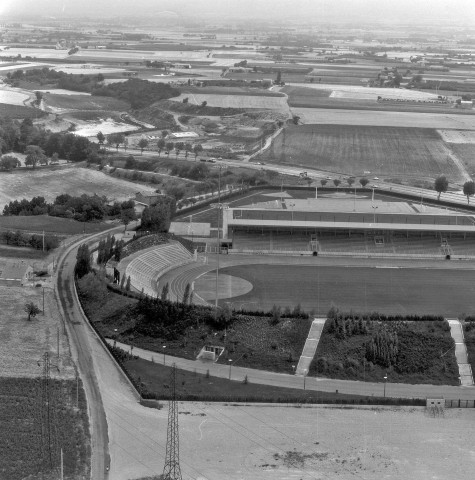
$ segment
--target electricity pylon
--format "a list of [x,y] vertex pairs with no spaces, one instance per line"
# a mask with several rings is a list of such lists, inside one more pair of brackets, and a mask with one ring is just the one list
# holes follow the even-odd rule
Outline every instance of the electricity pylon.
[[176,365],[173,363],[171,377],[171,398],[169,402],[166,455],[163,476],[164,480],[182,480],[182,477],[179,460],[179,441],[178,418],[178,410],[176,398]]

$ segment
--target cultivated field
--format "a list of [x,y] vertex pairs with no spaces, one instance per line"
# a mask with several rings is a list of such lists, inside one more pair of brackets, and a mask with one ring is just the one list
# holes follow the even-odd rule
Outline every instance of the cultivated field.
[[457,270],[439,269],[348,267],[331,266],[259,265],[240,265],[219,269],[224,274],[242,278],[253,284],[253,290],[245,295],[231,296],[234,303],[255,303],[265,310],[270,310],[274,304],[284,307],[300,304],[307,311],[315,310],[319,314],[326,314],[333,303],[343,311],[352,311],[361,312],[376,311],[389,314],[430,314],[452,316],[475,311],[475,287],[472,281],[474,270]]
[[286,97],[276,96],[235,95],[215,94],[186,94],[186,93],[168,100],[181,102],[184,98],[188,98],[190,103],[196,105],[201,105],[205,100],[209,106],[214,107],[244,109],[268,109],[288,111]]
[[50,107],[53,111],[62,110],[110,110],[125,111],[130,108],[128,103],[114,98],[88,95],[84,95],[57,93],[45,93],[43,97],[46,108]]
[[24,198],[30,199],[36,196],[43,196],[47,202],[52,202],[58,195],[66,193],[73,195],[89,194],[105,195],[108,199],[123,200],[133,197],[137,191],[154,192],[152,188],[111,177],[101,172],[90,169],[80,168],[72,165],[65,168],[61,167],[56,169],[39,169],[0,174],[0,211],[3,211],[4,205],[13,200]]
[[[414,112],[381,111],[341,109],[292,107],[292,114],[300,117],[301,123],[308,124],[362,125],[382,126],[393,127],[424,128],[439,129],[443,140],[447,142],[470,143],[466,138],[472,138],[475,143],[475,135],[470,131],[475,129],[475,115],[465,115],[433,113]],[[458,140],[461,136],[465,141]]]
[[32,108],[21,105],[15,105],[3,103],[0,103],[0,114],[3,116],[15,119],[20,119],[22,120],[26,118],[39,118],[45,115],[42,111]]
[[451,143],[450,146],[451,149],[464,164],[471,175],[475,175],[475,143]]
[[23,93],[7,90],[0,90],[0,103],[3,103],[15,105],[23,105],[24,101],[28,100],[29,96]]
[[392,88],[381,88],[358,86],[339,85],[329,84],[321,84],[309,83],[305,85],[289,83],[288,85],[292,87],[303,87],[311,89],[328,91],[331,90],[330,96],[337,98],[345,98],[363,100],[372,100],[377,101],[378,96],[382,96],[388,98],[412,100],[437,100],[437,95],[423,91]]
[[41,367],[37,363],[45,352],[49,352],[52,357],[58,364],[57,353],[57,344],[58,326],[60,343],[59,365],[60,371],[52,370],[52,377],[57,378],[70,379],[75,377],[75,373],[70,355],[68,341],[63,329],[63,324],[58,311],[52,288],[45,288],[45,316],[41,313],[34,319],[27,321],[27,314],[22,310],[27,302],[34,302],[42,311],[42,288],[28,287],[10,287],[0,286],[0,328],[2,339],[2,352],[0,356],[0,377],[37,377],[42,375]]
[[435,130],[387,127],[374,127],[339,125],[306,125],[288,127],[277,136],[270,148],[257,158],[269,162],[305,166],[332,172],[359,175],[363,175],[365,171],[370,171],[372,175],[392,177],[396,176],[407,177],[433,178],[444,173],[450,181],[461,182],[464,178],[450,156],[450,151]]
[[[83,233],[85,226],[83,222],[79,222],[75,220],[45,215],[30,216],[26,217],[22,216],[2,216],[0,218],[0,231],[7,230],[26,230],[30,232],[41,232],[68,235],[74,235]],[[111,227],[111,224],[97,223],[87,223],[87,232],[89,233],[102,231]]]

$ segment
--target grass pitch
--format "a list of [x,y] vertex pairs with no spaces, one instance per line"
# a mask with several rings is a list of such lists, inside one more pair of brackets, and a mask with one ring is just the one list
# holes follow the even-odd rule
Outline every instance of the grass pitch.
[[373,175],[430,178],[443,174],[451,181],[456,182],[464,181],[461,172],[449,156],[450,151],[435,130],[410,128],[345,125],[305,125],[303,126],[292,126],[283,130],[259,159],[266,161],[314,168],[339,173],[362,175],[368,171]]
[[342,310],[361,312],[375,311],[391,314],[433,314],[449,316],[456,316],[463,312],[470,313],[475,312],[475,288],[473,281],[475,273],[469,270],[398,268],[345,267],[277,265],[241,265],[221,269],[220,272],[246,279],[254,285],[253,290],[247,294],[223,301],[231,301],[238,304],[258,305],[263,309],[270,309],[275,304],[285,307],[300,304],[307,311],[314,310],[317,314],[324,315],[334,303]]

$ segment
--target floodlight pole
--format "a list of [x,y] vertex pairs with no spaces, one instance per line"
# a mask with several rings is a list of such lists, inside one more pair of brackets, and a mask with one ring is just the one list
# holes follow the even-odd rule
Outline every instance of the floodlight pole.
[[221,198],[221,170],[222,166],[220,164],[219,168],[218,189],[217,221],[218,226],[217,231],[217,257],[216,280],[216,285],[215,308],[215,317],[217,320],[218,310],[218,287],[219,277],[220,243],[220,220]]
[[388,376],[387,378],[387,372],[386,375],[384,377],[384,399],[386,396],[386,384],[387,380]]
[[234,360],[230,359],[228,360],[229,362],[229,380],[231,380],[231,373],[232,361]]

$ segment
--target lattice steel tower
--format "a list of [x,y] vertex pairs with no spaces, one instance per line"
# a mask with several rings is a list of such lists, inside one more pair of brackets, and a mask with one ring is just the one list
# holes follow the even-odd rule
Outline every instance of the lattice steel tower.
[[176,365],[173,363],[171,377],[171,398],[169,402],[167,437],[166,453],[165,464],[163,474],[164,480],[182,480],[182,477],[179,460],[179,441],[178,418],[178,410],[176,398]]

